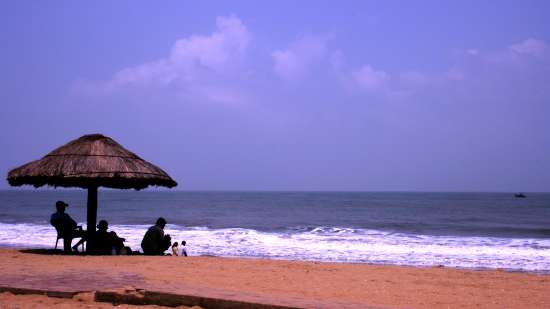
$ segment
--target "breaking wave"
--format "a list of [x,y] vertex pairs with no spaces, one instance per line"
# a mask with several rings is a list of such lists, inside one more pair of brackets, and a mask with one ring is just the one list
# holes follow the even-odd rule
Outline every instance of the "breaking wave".
[[[340,227],[295,227],[276,232],[265,232],[252,229],[236,228],[213,229],[204,227],[184,227],[176,225],[167,225],[166,232],[176,241],[187,240],[189,255],[207,255],[231,257],[264,258],[331,262],[386,264],[417,266],[430,266],[441,265],[449,267],[496,269],[550,273],[550,239],[449,236],[438,236],[390,232],[377,230]],[[0,245],[5,247],[28,248],[54,248],[56,233],[50,225],[19,223],[0,223]],[[112,225],[110,229],[116,231],[118,235],[127,239],[126,244],[135,250],[139,249],[141,238],[147,229],[148,225]]]

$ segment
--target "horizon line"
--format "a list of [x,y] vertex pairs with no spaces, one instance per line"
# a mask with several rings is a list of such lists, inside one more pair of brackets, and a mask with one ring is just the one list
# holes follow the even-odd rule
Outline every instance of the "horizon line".
[[[142,191],[165,192],[217,192],[224,193],[222,192],[261,193],[513,193],[540,193],[545,194],[550,193],[550,191],[491,191],[473,190],[469,191],[459,190],[433,190],[429,191],[425,190],[276,190],[236,189],[182,189],[154,188],[148,188],[139,190],[131,189],[118,189],[101,187],[98,189],[116,192],[133,191]],[[62,188],[64,187],[52,188],[0,188],[0,191],[49,191],[59,189],[66,191],[76,191],[87,190],[82,188]]]

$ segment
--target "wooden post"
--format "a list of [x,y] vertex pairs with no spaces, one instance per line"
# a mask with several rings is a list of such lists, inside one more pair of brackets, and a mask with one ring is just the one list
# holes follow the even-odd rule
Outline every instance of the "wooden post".
[[96,228],[97,214],[98,186],[91,186],[88,188],[87,207],[87,238],[86,251],[89,255],[93,251],[94,243],[94,237]]

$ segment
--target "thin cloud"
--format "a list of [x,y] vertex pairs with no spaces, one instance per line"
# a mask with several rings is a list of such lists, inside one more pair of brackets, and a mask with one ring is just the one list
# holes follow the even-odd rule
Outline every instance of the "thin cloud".
[[309,75],[314,66],[319,64],[327,54],[327,44],[330,38],[326,36],[305,36],[290,44],[286,49],[276,50],[271,53],[274,62],[273,69],[278,76],[284,80],[289,81],[297,81],[302,79]]
[[351,73],[355,81],[360,87],[365,89],[369,91],[381,91],[387,89],[390,78],[389,74],[387,72],[380,70],[375,70],[371,65],[366,65],[361,68]]
[[240,19],[234,16],[216,18],[216,30],[209,35],[193,35],[177,40],[173,45],[167,56],[150,62],[140,64],[122,69],[115,73],[110,80],[103,82],[78,81],[75,85],[76,92],[94,95],[107,95],[131,89],[133,93],[148,91],[168,90],[181,98],[197,100],[213,101],[223,103],[235,103],[245,97],[235,81],[247,77],[244,65],[246,53],[252,37],[250,32]]
[[[340,65],[332,67],[339,71],[343,81],[344,87],[350,88],[350,84],[355,86],[356,91],[378,96],[389,100],[397,99],[402,100],[417,94],[436,96],[455,93],[459,90],[460,94],[481,94],[485,93],[493,97],[507,97],[512,90],[514,96],[532,97],[536,94],[547,93],[545,85],[550,78],[550,59],[548,51],[548,45],[542,40],[530,38],[523,41],[505,47],[498,50],[486,51],[472,48],[457,53],[454,63],[446,70],[442,72],[425,72],[421,71],[389,72],[370,64],[366,64],[354,69],[344,68]],[[342,58],[341,51],[337,58]]]
[[185,83],[200,79],[204,75],[210,73],[224,74],[234,68],[242,59],[252,36],[238,17],[218,17],[216,21],[217,30],[208,36],[196,35],[177,40],[174,44],[168,57],[151,62],[123,69],[116,73],[111,83],[115,86],[131,84],[139,84],[143,85],[156,84],[162,85],[179,82]]
[[515,53],[532,55],[536,55],[538,56],[546,54],[548,51],[548,47],[545,42],[534,38],[529,38],[522,42],[509,46],[509,49]]

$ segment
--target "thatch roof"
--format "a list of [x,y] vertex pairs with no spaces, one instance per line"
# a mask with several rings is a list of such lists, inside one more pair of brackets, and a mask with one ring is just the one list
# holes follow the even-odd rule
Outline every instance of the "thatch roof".
[[143,189],[150,185],[172,187],[178,185],[168,174],[158,167],[142,159],[126,149],[112,139],[100,134],[93,134],[83,136],[56,149],[39,160],[33,161],[10,171],[7,180],[11,186],[30,185],[37,187],[45,185],[64,187],[75,187],[88,188],[92,186],[98,186],[122,189]]

